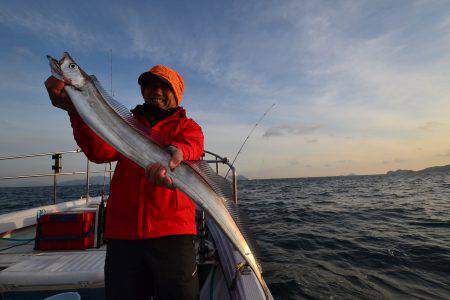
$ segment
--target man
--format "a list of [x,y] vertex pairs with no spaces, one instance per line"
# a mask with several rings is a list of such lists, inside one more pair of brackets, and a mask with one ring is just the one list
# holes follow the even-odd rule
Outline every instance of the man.
[[107,299],[150,299],[150,295],[155,299],[198,299],[198,282],[195,250],[193,246],[193,239],[196,233],[195,212],[195,205],[184,193],[174,188],[166,168],[174,169],[184,160],[199,160],[203,153],[203,135],[200,127],[192,120],[186,117],[185,110],[180,106],[185,86],[182,78],[175,70],[159,65],[140,75],[138,81],[145,104],[136,106],[132,111],[134,116],[162,139],[158,142],[171,153],[172,157],[168,167],[157,164],[150,165],[145,170],[121,154],[97,136],[80,118],[63,88],[65,84],[51,76],[45,83],[53,105],[67,111],[69,114],[75,140],[88,158],[95,163],[118,161],[110,188],[110,194],[107,204],[105,232],[104,236],[107,241],[107,248],[105,264],[105,287]]

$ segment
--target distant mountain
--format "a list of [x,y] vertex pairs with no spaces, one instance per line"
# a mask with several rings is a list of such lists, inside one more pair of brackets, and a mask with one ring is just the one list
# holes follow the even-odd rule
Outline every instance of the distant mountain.
[[443,166],[437,166],[431,167],[416,171],[410,170],[401,170],[401,169],[394,171],[389,171],[385,174],[391,176],[413,175],[422,175],[443,174],[450,174],[450,165],[447,165]]
[[242,175],[237,175],[236,179],[239,181],[245,180],[249,180],[250,179]]
[[359,175],[354,173],[350,173],[346,175],[342,175],[345,176],[357,176]]
[[412,175],[418,172],[416,171],[411,170],[407,170],[397,169],[399,170],[392,171],[388,171],[386,174],[386,175],[393,176],[410,175]]

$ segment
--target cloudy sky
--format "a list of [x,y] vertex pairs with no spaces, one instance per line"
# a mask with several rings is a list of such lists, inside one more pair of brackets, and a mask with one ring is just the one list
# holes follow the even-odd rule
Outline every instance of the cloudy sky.
[[[179,71],[185,77],[186,89],[183,105],[204,130],[207,149],[232,158],[253,126],[272,103],[277,103],[254,132],[237,161],[238,172],[252,178],[292,177],[382,173],[397,168],[417,169],[450,163],[450,1],[249,1],[132,1],[94,1],[1,1],[0,6],[0,34],[2,42],[0,49],[0,155],[76,149],[66,113],[52,107],[42,83],[50,73],[45,54],[58,57],[67,50],[87,72],[97,75],[106,88],[110,89],[109,52],[113,52],[113,91],[116,98],[130,108],[142,102],[136,80],[139,74],[155,64],[164,64]],[[0,175],[24,172],[19,165],[1,164]],[[29,165],[37,169],[45,164],[30,161]]]

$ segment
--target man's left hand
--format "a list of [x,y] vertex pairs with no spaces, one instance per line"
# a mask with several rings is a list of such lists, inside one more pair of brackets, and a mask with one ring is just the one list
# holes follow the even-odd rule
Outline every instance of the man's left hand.
[[[160,186],[166,187],[170,189],[174,189],[173,181],[167,173],[167,169],[163,165],[159,163],[149,164],[145,170],[145,176],[153,183]],[[183,154],[181,150],[173,146],[168,146],[168,150],[171,154],[171,159],[169,162],[168,166],[172,172],[179,166],[183,159]]]
[[170,146],[167,148],[170,153],[171,153],[171,159],[169,162],[169,168],[173,171],[179,166],[183,159],[183,153],[181,150],[174,146]]

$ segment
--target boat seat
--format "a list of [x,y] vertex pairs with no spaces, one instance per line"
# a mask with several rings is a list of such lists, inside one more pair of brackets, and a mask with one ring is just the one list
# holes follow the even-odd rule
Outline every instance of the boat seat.
[[47,289],[51,289],[59,287],[84,288],[96,287],[104,285],[104,269],[105,251],[86,251],[82,252],[47,253],[32,256],[7,268],[0,272],[0,291],[4,292],[9,291],[17,291]]

